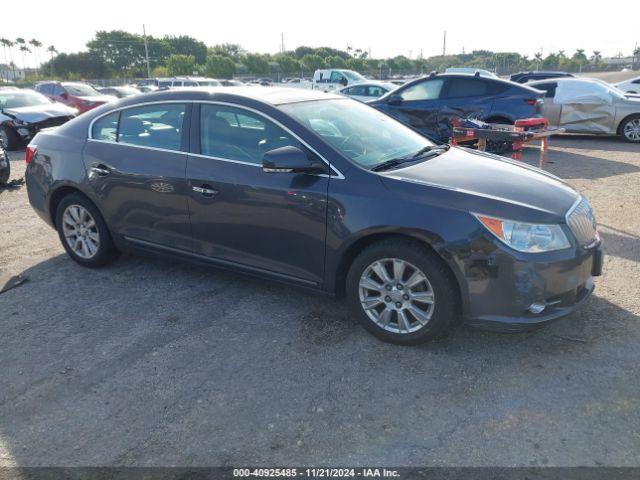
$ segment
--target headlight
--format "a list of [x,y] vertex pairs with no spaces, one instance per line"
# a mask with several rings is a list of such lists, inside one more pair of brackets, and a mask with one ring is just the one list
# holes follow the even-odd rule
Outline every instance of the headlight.
[[571,246],[565,234],[559,225],[554,225],[534,224],[501,219],[478,214],[474,214],[477,219],[494,235],[505,244],[518,251],[530,253],[554,251],[564,249]]

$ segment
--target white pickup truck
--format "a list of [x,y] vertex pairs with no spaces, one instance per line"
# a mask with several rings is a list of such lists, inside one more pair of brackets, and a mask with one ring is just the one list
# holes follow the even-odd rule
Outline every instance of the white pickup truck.
[[355,71],[343,69],[320,69],[315,71],[311,88],[315,90],[321,90],[327,92],[337,90],[356,83],[366,81],[365,77]]

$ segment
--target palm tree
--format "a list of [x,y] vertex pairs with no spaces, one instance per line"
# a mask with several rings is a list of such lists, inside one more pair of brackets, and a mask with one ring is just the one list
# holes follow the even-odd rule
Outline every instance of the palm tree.
[[29,42],[29,44],[33,47],[36,59],[37,67],[38,69],[40,65],[41,64],[39,54],[39,50],[42,46],[41,42],[34,38],[32,38]]
[[[7,54],[7,47],[10,42],[8,39],[4,38],[0,38],[0,43],[3,47],[5,63],[8,67],[9,61]],[[7,75],[7,80],[9,80],[8,77],[8,72]]]
[[10,68],[11,66],[13,70],[13,77],[15,77],[15,65],[13,62],[12,47],[14,46],[14,42],[8,39],[2,39],[2,41],[3,47],[7,48],[9,53],[8,62],[7,62]]
[[54,45],[50,45],[47,49],[47,52],[49,52],[51,58],[50,59],[50,68],[51,72],[50,73],[52,77],[53,75],[53,61],[54,57],[58,52],[55,46]]
[[19,49],[22,53],[23,65],[24,77],[26,80],[26,69],[27,69],[25,53],[31,53],[31,50],[25,45],[23,45],[19,47]]

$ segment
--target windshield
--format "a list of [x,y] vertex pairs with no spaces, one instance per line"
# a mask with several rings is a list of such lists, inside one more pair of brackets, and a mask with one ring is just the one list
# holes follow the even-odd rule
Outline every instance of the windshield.
[[385,161],[412,155],[427,147],[435,144],[404,125],[379,111],[360,102],[348,99],[334,99],[295,103],[282,105],[281,109],[312,130],[343,154],[364,168],[371,169]]
[[15,91],[0,91],[0,109],[8,109],[43,105],[52,103],[48,98],[41,94],[33,91],[22,91],[19,90]]
[[349,70],[341,70],[340,72],[351,81],[363,81],[367,79],[360,74],[356,72]]
[[85,96],[97,96],[101,95],[99,92],[89,85],[77,83],[63,83],[62,86],[67,90],[69,94],[80,97]]

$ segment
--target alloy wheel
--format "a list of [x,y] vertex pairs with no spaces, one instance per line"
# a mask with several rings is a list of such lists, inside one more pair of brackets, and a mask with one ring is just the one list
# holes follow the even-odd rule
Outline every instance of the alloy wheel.
[[364,270],[359,282],[359,297],[361,305],[369,319],[386,331],[402,334],[412,333],[421,329],[429,323],[433,314],[435,303],[435,297],[433,289],[425,273],[409,262],[396,258],[383,258],[372,263]]
[[93,258],[99,250],[100,244],[100,235],[95,220],[87,209],[80,205],[72,204],[67,207],[64,212],[62,218],[62,227],[64,236],[68,246],[79,257],[86,260]]
[[635,119],[631,120],[625,124],[623,131],[624,134],[627,139],[633,141],[640,141],[640,117]]

